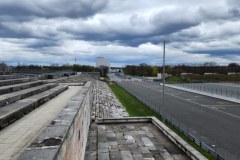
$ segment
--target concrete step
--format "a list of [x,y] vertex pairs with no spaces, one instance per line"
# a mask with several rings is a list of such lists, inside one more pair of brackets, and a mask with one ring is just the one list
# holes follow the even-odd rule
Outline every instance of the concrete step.
[[41,81],[32,81],[34,82],[29,82],[17,84],[6,86],[4,86],[0,87],[0,95],[9,93],[25,89],[36,86],[41,85],[45,82]]
[[0,80],[0,86],[4,86],[16,84],[28,82],[32,81],[36,81],[38,79],[36,78],[22,78],[20,79],[14,79]]
[[69,87],[66,85],[60,85],[58,86],[53,88],[46,91],[40,93],[36,95],[17,101],[16,102],[6,106],[0,108],[0,128],[1,128],[18,119],[26,114],[32,110],[38,107],[50,99],[54,97]]
[[47,90],[57,86],[57,84],[55,83],[51,83],[49,84],[45,84],[38,86],[22,90],[6,94],[2,95],[0,95],[0,107],[2,107],[6,105],[8,105],[17,101],[21,99],[23,99],[30,96],[34,95]]
[[14,79],[23,78],[27,76],[23,75],[0,75],[0,80]]

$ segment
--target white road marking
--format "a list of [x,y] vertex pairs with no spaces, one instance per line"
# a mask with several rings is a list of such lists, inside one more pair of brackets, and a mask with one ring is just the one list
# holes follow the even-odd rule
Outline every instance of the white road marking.
[[228,106],[232,106],[235,107],[233,106],[240,107],[240,105],[229,105],[225,104],[221,104],[219,105],[206,105],[208,106],[221,107]]

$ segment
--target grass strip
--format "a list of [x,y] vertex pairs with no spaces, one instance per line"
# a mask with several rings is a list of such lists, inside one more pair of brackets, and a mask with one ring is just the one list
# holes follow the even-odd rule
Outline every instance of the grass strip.
[[180,76],[173,76],[166,78],[166,83],[186,83],[187,81]]
[[[121,103],[123,105],[130,116],[154,116],[163,122],[162,119],[163,118],[150,109],[151,108],[141,102],[122,88],[116,84],[114,83],[112,83],[108,85]],[[215,158],[213,155],[204,150],[191,140],[184,134],[171,124],[167,122],[164,124],[167,126],[173,131],[186,141],[189,144],[197,150],[207,158],[211,160],[214,160]]]
[[154,116],[160,118],[158,119],[162,119],[158,114],[153,111],[144,104],[137,99],[133,96],[117,85],[118,84],[113,83],[111,84],[109,84],[109,86],[121,103],[125,108],[129,115],[133,117],[136,116]]

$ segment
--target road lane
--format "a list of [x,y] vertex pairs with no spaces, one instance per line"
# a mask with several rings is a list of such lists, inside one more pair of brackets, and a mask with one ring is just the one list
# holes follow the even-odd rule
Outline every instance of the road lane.
[[[196,136],[200,134],[202,135],[202,139],[204,139],[208,145],[217,145],[217,150],[230,157],[235,155],[237,151],[240,153],[240,126],[239,128],[240,120],[240,104],[230,102],[201,95],[195,94],[188,92],[170,88],[166,88],[165,100],[166,112],[174,118],[186,126],[195,133]],[[122,85],[128,89],[128,91],[150,103],[150,105],[158,109],[162,107],[162,87],[156,84],[144,82],[118,82]]]

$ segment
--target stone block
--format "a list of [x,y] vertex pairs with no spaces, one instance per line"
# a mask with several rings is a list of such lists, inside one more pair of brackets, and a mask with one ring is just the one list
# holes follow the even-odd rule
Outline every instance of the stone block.
[[53,160],[57,152],[57,149],[55,148],[49,148],[41,149],[43,148],[39,148],[35,149],[30,149],[23,152],[20,156],[19,158],[18,156],[18,160]]

